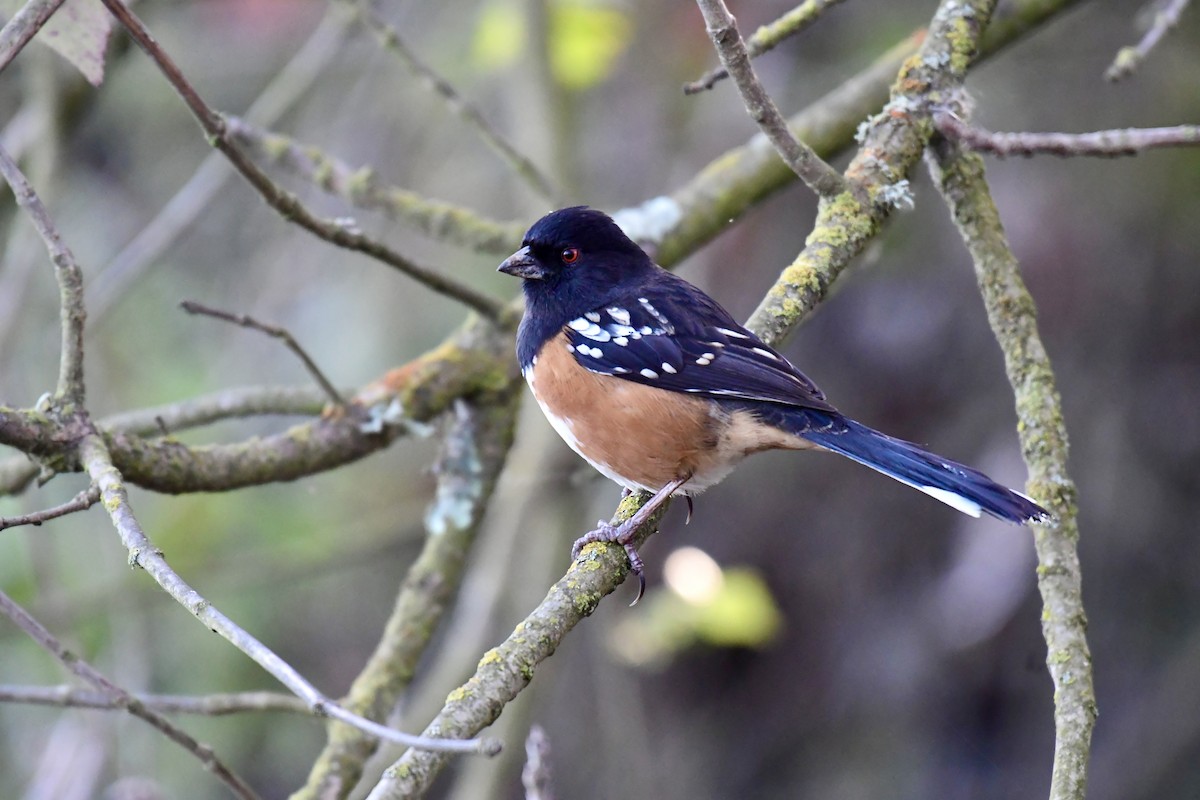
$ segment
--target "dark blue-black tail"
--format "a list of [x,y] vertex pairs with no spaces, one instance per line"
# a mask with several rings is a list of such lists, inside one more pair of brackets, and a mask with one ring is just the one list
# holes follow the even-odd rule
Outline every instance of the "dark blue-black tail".
[[[786,415],[788,424],[780,426],[792,430],[806,440],[852,459],[919,490],[965,513],[978,517],[983,512],[1012,523],[1045,522],[1052,518],[1049,513],[1024,495],[998,484],[982,472],[935,455],[914,444],[888,436],[835,413],[805,409],[789,409]],[[776,414],[767,414],[776,423],[780,422]]]

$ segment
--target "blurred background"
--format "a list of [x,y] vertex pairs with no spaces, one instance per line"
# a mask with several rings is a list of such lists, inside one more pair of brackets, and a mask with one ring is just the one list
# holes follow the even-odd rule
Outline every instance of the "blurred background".
[[[965,516],[841,458],[785,453],[757,456],[700,499],[689,527],[679,503],[645,549],[650,592],[635,609],[628,584],[575,631],[493,729],[507,745],[501,760],[461,760],[432,793],[447,798],[521,798],[522,741],[533,721],[545,727],[560,798],[1008,798],[1046,795],[1053,749],[1052,703],[1030,531]],[[1116,160],[990,160],[991,185],[1032,294],[1063,399],[1080,502],[1080,551],[1099,709],[1089,796],[1097,800],[1200,796],[1200,197],[1200,152],[1192,148]],[[297,360],[268,338],[178,310],[186,298],[287,326],[338,385],[356,387],[434,346],[459,325],[465,312],[378,263],[328,246],[278,218],[241,180],[232,177],[161,256],[131,267],[113,259],[195,172],[210,150],[193,120],[148,60],[116,34],[102,87],[93,90],[51,51],[31,45],[0,78],[0,122],[10,136],[33,129],[23,162],[85,270],[90,302],[87,360],[90,405],[97,415],[177,401],[230,386],[308,383]],[[756,131],[729,82],[693,98],[679,88],[717,63],[697,9],[689,3],[480,0],[378,3],[411,45],[559,185],[564,199],[613,211],[671,191]],[[404,572],[420,547],[436,440],[408,439],[361,463],[302,481],[215,495],[165,497],[133,489],[132,502],[148,532],[187,581],[334,697],[345,691],[373,648]],[[923,168],[916,170],[914,210],[895,214],[884,233],[784,349],[849,416],[1022,485],[1012,400],[964,248]],[[292,0],[139,3],[138,11],[211,105],[239,115],[302,53],[315,75],[271,127],[377,173],[381,180],[526,225],[550,208],[376,41],[323,2]],[[126,554],[99,507],[85,514],[0,534],[0,584],[75,649],[130,690],[195,694],[276,687],[269,677],[126,565]],[[473,554],[457,607],[436,638],[397,720],[419,731],[487,648],[503,639],[569,565],[569,542],[612,512],[619,492],[562,446],[532,402],[524,403],[515,447]],[[1200,121],[1200,11],[1191,8],[1134,77],[1114,86],[1101,77],[1119,48],[1140,38],[1139,3],[1098,0],[1082,4],[971,73],[978,123],[993,130],[1087,130]],[[193,759],[143,724],[116,713],[0,705],[0,797],[46,798],[226,796]],[[760,75],[786,114],[816,101],[930,18],[934,1],[855,2],[835,7],[812,29],[757,62]],[[58,357],[57,292],[41,246],[6,194],[0,201],[0,403],[30,405],[54,385]],[[804,243],[816,204],[796,185],[773,195],[679,267],[742,319]],[[270,799],[300,787],[326,736],[321,723],[292,714],[179,719]],[[327,216],[352,215],[367,232],[503,298],[518,288],[493,270],[501,256],[449,246],[282,177],[309,204]],[[68,676],[11,625],[0,622],[0,684],[59,684]],[[69,474],[0,504],[3,517],[63,502],[86,485]],[[235,441],[287,425],[269,418],[179,434],[185,442]],[[745,34],[790,9],[788,1],[733,5]]]

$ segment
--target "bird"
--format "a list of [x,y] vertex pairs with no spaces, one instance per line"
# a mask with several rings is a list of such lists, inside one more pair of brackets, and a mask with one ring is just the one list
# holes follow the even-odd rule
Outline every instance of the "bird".
[[1053,517],[1029,497],[995,482],[984,473],[873,429],[840,413],[811,379],[735,319],[704,291],[661,267],[604,212],[584,206],[572,206],[545,215],[527,230],[520,248],[500,264],[498,271],[522,279],[525,308],[517,333],[516,352],[521,372],[547,420],[564,441],[594,468],[629,491],[643,490],[653,495],[629,520],[615,526],[603,521],[573,544],[573,558],[590,542],[613,542],[623,547],[639,583],[638,601],[645,591],[644,565],[633,539],[643,523],[674,494],[690,498],[726,477],[747,455],[772,449],[832,451],[858,462],[972,516],[987,514],[1015,524],[1048,523]]

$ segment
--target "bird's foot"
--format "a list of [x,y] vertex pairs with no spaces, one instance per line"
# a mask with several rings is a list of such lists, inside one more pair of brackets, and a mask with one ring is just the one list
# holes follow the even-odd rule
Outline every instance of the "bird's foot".
[[629,606],[636,605],[644,595],[646,584],[644,572],[644,563],[632,541],[638,525],[631,525],[632,519],[616,527],[601,519],[597,528],[576,539],[572,547],[572,558],[577,559],[582,548],[588,544],[599,542],[618,544],[624,548],[630,564],[630,572],[638,577],[639,585],[638,593]]

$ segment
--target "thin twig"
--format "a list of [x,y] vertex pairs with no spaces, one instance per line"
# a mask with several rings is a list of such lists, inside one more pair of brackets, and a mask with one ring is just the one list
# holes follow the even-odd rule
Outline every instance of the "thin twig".
[[[770,24],[760,27],[746,42],[746,47],[749,58],[753,59],[773,49],[788,38],[797,35],[812,26],[826,9],[845,1],[843,0],[805,0],[801,4]],[[729,73],[723,66],[709,71],[695,81],[684,85],[684,93],[690,95],[712,89],[717,82],[729,77]]]
[[478,108],[462,97],[448,81],[420,58],[400,35],[398,30],[383,19],[368,2],[361,0],[341,0],[376,36],[385,49],[399,58],[420,81],[425,88],[442,98],[447,108],[476,132],[487,146],[512,168],[523,180],[543,198],[558,205],[561,197],[553,182],[527,157],[522,154],[487,121]]
[[846,190],[846,183],[840,174],[818,156],[810,147],[798,140],[755,74],[735,20],[722,0],[696,0],[706,22],[706,27],[721,60],[737,85],[747,111],[770,141],[783,159],[808,186],[821,197],[833,197]]
[[167,563],[161,552],[151,542],[134,516],[121,475],[113,465],[107,449],[99,435],[94,433],[85,436],[79,446],[80,457],[86,470],[101,490],[101,498],[128,552],[131,566],[141,567],[169,594],[211,630],[220,635],[252,659],[295,694],[306,702],[315,714],[339,720],[383,739],[419,749],[430,748],[442,753],[467,753],[492,755],[498,752],[498,744],[489,740],[458,739],[450,740],[409,735],[363,718],[346,710],[321,693],[288,663],[218,610],[178,575]]
[[1183,125],[1170,127],[1117,129],[1075,134],[1053,132],[1043,133],[1022,132],[1010,133],[996,133],[967,123],[949,111],[939,111],[934,114],[934,122],[940,133],[961,143],[972,150],[1000,157],[1017,156],[1030,157],[1043,154],[1065,157],[1082,156],[1115,157],[1135,155],[1149,149],[1200,145],[1200,125]]
[[65,646],[23,608],[0,590],[0,612],[12,621],[38,644],[57,659],[68,671],[86,681],[101,692],[117,707],[144,721],[197,758],[203,765],[243,800],[259,800],[253,789],[222,762],[208,745],[200,742],[165,718],[147,707],[136,697],[117,685]]
[[0,73],[4,70],[8,65],[45,24],[65,0],[30,0],[13,15],[0,30]]
[[63,242],[46,208],[15,162],[4,149],[0,146],[0,172],[13,190],[18,205],[24,210],[45,243],[53,264],[60,291],[61,350],[59,375],[56,394],[67,404],[82,405],[84,396],[83,361],[83,328],[85,319],[82,272],[71,251]]
[[[93,323],[107,315],[130,286],[187,230],[194,224],[234,174],[225,156],[213,151],[204,158],[191,176],[161,208],[149,222],[97,271],[88,288],[89,299],[88,310]],[[348,32],[344,16],[331,9],[303,45],[246,110],[245,116],[267,126],[273,125],[302,99],[308,97],[311,88],[318,78],[327,75],[326,65],[339,53]]]
[[1028,494],[1055,514],[1056,524],[1034,526],[1034,541],[1038,559],[1037,582],[1043,600],[1042,627],[1047,646],[1047,667],[1053,682],[1055,741],[1050,800],[1083,800],[1086,789],[1091,738],[1097,714],[1091,656],[1086,636],[1087,621],[1082,599],[1080,564],[1076,545],[1079,537],[1076,490],[1068,472],[1068,444],[1061,400],[1047,353],[1038,333],[1035,304],[1021,277],[1018,263],[1007,242],[998,212],[987,185],[982,157],[965,151],[950,139],[935,141],[930,160],[935,179],[971,253],[990,324],[1004,355],[1006,371],[1014,392],[1022,454],[1029,471]]
[[435,292],[459,301],[496,323],[506,324],[512,320],[501,301],[432,268],[418,264],[382,243],[364,235],[352,220],[328,220],[317,217],[294,196],[277,185],[232,142],[223,117],[206,103],[166,52],[161,48],[145,26],[120,0],[101,0],[154,62],[194,115],[212,144],[222,152],[266,202],[286,219],[299,225],[324,240],[344,248],[371,256],[416,280]]
[[1124,47],[1119,50],[1113,62],[1106,71],[1105,78],[1110,81],[1115,82],[1131,75],[1141,64],[1166,33],[1177,25],[1180,17],[1190,0],[1163,0],[1163,7],[1154,13],[1151,25],[1137,45]]
[[[304,701],[293,695],[274,692],[258,691],[192,696],[137,693],[132,696],[145,707],[161,713],[190,714],[204,716],[222,716],[240,713],[283,712],[312,715],[312,710]],[[117,710],[125,708],[121,701],[105,693],[68,685],[42,686],[0,685],[0,703],[11,703],[68,708],[81,708],[99,710]]]
[[282,327],[263,323],[247,315],[233,313],[209,307],[195,301],[185,300],[179,304],[188,313],[208,316],[232,323],[236,325],[261,332],[279,340],[300,359],[309,373],[335,405],[344,409],[347,404],[344,398],[328,379],[313,360],[290,333]]
[[79,493],[69,501],[50,508],[28,514],[4,518],[0,518],[0,530],[27,525],[39,526],[47,521],[88,509],[99,500],[99,491],[95,486]]
[[518,246],[527,225],[521,223],[501,222],[486,218],[466,207],[427,198],[415,192],[381,183],[372,170],[366,167],[356,168],[310,144],[300,142],[288,136],[265,130],[241,118],[227,115],[225,121],[227,131],[234,141],[260,160],[276,165],[310,182],[354,207],[380,211],[392,219],[412,225],[430,237],[488,252],[509,253]]

